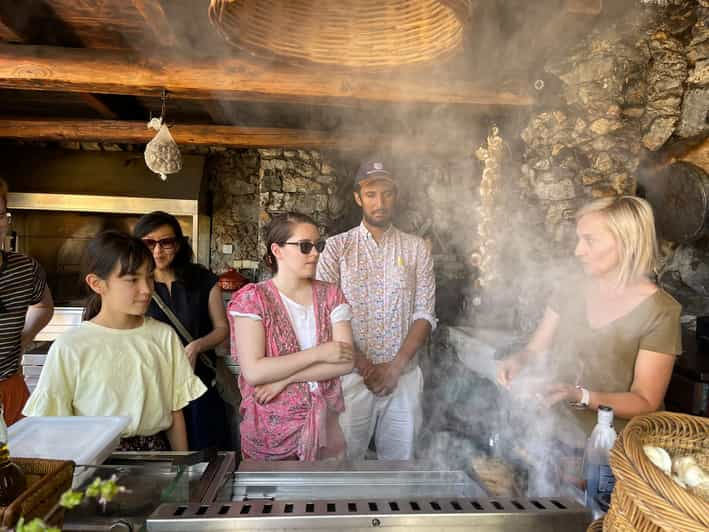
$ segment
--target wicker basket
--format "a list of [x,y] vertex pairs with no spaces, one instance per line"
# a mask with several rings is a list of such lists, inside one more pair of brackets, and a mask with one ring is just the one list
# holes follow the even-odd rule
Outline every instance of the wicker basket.
[[709,503],[679,486],[647,458],[643,449],[644,444],[664,448],[672,457],[692,454],[703,469],[709,469],[709,419],[674,413],[661,412],[634,418],[628,424],[612,449],[610,461],[616,480],[609,511],[604,520],[604,530],[648,532],[665,531],[699,532],[709,530]]
[[287,1],[267,0],[210,0],[209,17],[217,32],[229,43],[259,55],[280,57],[289,62],[375,70],[381,70],[399,66],[421,64],[450,54],[461,46],[465,28],[472,15],[474,0],[291,0]]
[[[4,507],[0,506],[0,523],[4,526],[10,528],[14,526],[22,515],[26,522],[36,518],[45,518],[59,500],[62,493],[71,488],[74,468],[74,462],[68,461],[28,458],[13,458],[12,460],[22,469],[26,476],[28,487],[23,493],[8,506]],[[53,512],[49,520],[48,525],[61,528],[64,516],[64,511]]]
[[602,518],[592,522],[588,527],[586,531],[587,532],[602,532],[603,530],[604,523],[603,518]]

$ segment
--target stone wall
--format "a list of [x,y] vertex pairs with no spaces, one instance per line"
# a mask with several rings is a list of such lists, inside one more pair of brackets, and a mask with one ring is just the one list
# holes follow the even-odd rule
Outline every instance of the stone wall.
[[[261,238],[262,229],[275,213],[295,210],[313,216],[324,235],[333,235],[359,224],[361,213],[352,198],[353,175],[359,162],[359,157],[329,154],[311,150],[260,149],[256,150],[228,150],[209,155],[204,169],[212,202],[211,269],[219,273],[235,265],[245,274],[253,279],[262,278],[267,274],[263,269],[261,260],[266,250]],[[459,321],[467,289],[472,283],[473,270],[469,263],[476,221],[475,215],[476,187],[479,182],[480,170],[463,148],[461,156],[446,158],[409,157],[404,153],[387,159],[400,183],[400,199],[394,223],[404,231],[420,235],[427,240],[433,253],[438,285],[438,314],[447,322]],[[231,246],[231,252],[225,252],[224,245]]]
[[[536,256],[547,257],[559,265],[559,258],[570,259],[574,241],[575,212],[584,203],[603,196],[638,193],[638,177],[644,165],[658,159],[652,155],[682,137],[709,133],[706,117],[709,110],[709,49],[705,45],[709,32],[709,3],[704,0],[673,0],[664,8],[639,6],[623,20],[594,32],[575,50],[562,59],[550,61],[544,70],[561,84],[559,104],[531,117],[521,134],[525,146],[520,174],[522,195],[541,224],[530,236]],[[524,301],[539,301],[541,276],[533,276],[520,291],[521,306],[525,307]],[[670,256],[664,257],[665,263],[673,267],[687,264],[684,255],[675,260]],[[522,328],[529,328],[536,320],[527,319]],[[663,245],[664,252],[671,252],[675,246]],[[538,271],[549,268],[541,259]]]
[[473,158],[471,147],[461,147],[460,152],[441,157],[428,157],[421,153],[413,157],[402,154],[393,160],[393,167],[400,184],[400,194],[395,223],[401,230],[421,236],[427,241],[433,255],[437,286],[436,312],[442,323],[466,323],[470,315],[464,311],[469,304],[476,273],[471,261],[478,218],[476,208],[479,202],[478,189],[481,171],[479,164]]
[[323,234],[329,234],[344,214],[344,194],[338,189],[345,180],[337,177],[343,175],[336,165],[327,160],[318,152],[310,150],[259,149],[255,150],[227,150],[209,157],[205,169],[208,184],[213,203],[212,210],[211,268],[218,273],[236,265],[240,270],[250,270],[253,277],[262,277],[261,259],[266,252],[262,237],[263,229],[274,214],[291,211],[296,211],[312,216],[318,224]]
[[[697,64],[703,49],[695,41],[705,32],[703,20],[692,23],[706,10],[691,0],[675,0],[666,8],[638,8],[616,24],[594,32],[571,54],[546,66],[546,71],[561,82],[561,100],[558,106],[533,117],[521,135],[526,146],[522,168],[523,184],[545,213],[547,231],[558,243],[564,239],[563,225],[571,219],[564,213],[591,199],[610,195],[635,193],[637,188],[637,172],[640,164],[650,153],[661,149],[672,136],[688,130],[687,99],[692,100],[693,89],[686,90],[690,64]],[[702,117],[707,132],[706,113]],[[701,77],[694,69],[693,77]]]
[[[259,199],[260,192],[259,173],[260,157],[256,150],[227,150],[208,157],[205,166],[205,175],[212,203],[212,210],[210,249],[210,268],[218,274],[235,265],[233,261],[258,261]],[[223,245],[232,245],[232,253],[223,253]],[[246,269],[254,266],[246,264]]]
[[691,30],[691,37],[685,48],[685,52],[690,68],[687,80],[686,90],[682,102],[681,120],[676,129],[676,133],[679,137],[688,138],[709,133],[709,124],[706,119],[709,112],[709,48],[707,44],[709,37],[709,0],[697,0],[694,6],[694,13],[696,20]]
[[544,213],[546,233],[557,243],[567,246],[573,234],[573,213],[579,205],[593,198],[635,192],[636,182],[634,174],[639,165],[643,135],[641,119],[646,115],[647,101],[646,67],[649,61],[648,47],[634,42],[641,30],[638,26],[626,25],[595,34],[570,56],[547,66],[547,70],[561,81],[563,98],[557,109],[551,109],[533,117],[521,135],[525,144],[524,163],[521,169],[523,186],[529,197]]
[[[324,157],[319,151],[266,149],[258,150],[260,156],[259,177],[260,184],[259,199],[259,219],[261,228],[269,222],[274,214],[292,211],[308,214],[316,221],[322,235],[327,236],[333,234],[345,212],[345,202],[344,191],[347,187],[346,173],[340,162]],[[259,255],[263,256],[266,252],[264,243],[260,242]]]
[[[709,135],[709,65],[709,2],[705,0],[690,1],[695,20],[690,33],[685,40],[684,54],[687,60],[689,70],[682,99],[680,120],[674,130],[674,135],[685,142],[705,138]],[[665,255],[660,271],[660,281],[663,287],[672,293],[683,305],[683,314],[691,316],[709,315],[709,253],[709,239],[705,237],[694,242],[674,243],[664,243]],[[709,165],[700,161],[691,161],[702,166],[705,171],[709,172]]]

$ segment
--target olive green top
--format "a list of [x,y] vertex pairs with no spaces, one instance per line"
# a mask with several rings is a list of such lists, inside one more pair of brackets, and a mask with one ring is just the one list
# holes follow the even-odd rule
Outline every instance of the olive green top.
[[[582,280],[557,292],[550,300],[549,306],[560,318],[550,353],[555,376],[559,381],[580,385],[592,391],[611,393],[629,391],[634,378],[635,364],[640,349],[677,356],[682,351],[680,320],[681,305],[665,291],[660,289],[642,301],[626,314],[600,327],[594,328],[588,321]],[[593,410],[573,410],[574,415],[580,422],[587,436],[596,424],[597,413]],[[619,433],[627,421],[616,417],[614,424]]]

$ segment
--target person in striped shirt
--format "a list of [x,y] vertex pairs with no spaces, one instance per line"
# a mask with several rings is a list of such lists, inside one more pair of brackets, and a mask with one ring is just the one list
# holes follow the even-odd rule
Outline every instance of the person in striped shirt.
[[[52,317],[54,308],[51,293],[46,281],[46,274],[38,262],[33,258],[17,253],[0,249],[0,400],[4,408],[4,418],[8,426],[20,419],[22,409],[29,396],[29,392],[23,377],[20,364],[22,354],[41,329],[45,327]],[[9,223],[7,208],[8,187],[5,181],[0,178],[0,243],[4,242]]]

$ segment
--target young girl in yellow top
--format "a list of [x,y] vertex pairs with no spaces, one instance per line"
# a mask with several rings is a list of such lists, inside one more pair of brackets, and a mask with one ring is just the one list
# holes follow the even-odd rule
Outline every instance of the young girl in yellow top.
[[144,316],[152,296],[154,260],[141,240],[120,232],[106,230],[88,244],[85,280],[91,292],[84,314],[84,320],[80,326],[61,335],[52,345],[37,386],[23,411],[26,416],[130,416],[131,421],[122,435],[121,449],[128,450],[188,450],[182,407],[205,392],[206,388],[193,373],[180,339],[170,326]]

